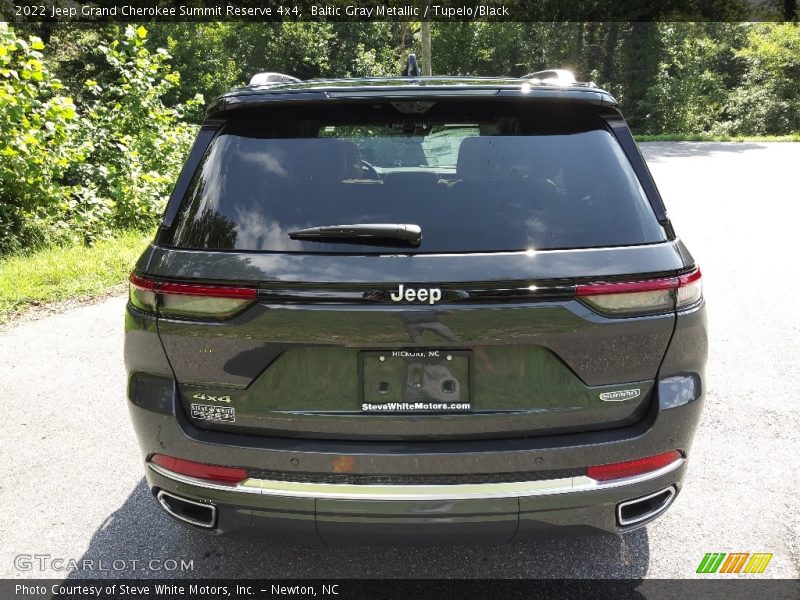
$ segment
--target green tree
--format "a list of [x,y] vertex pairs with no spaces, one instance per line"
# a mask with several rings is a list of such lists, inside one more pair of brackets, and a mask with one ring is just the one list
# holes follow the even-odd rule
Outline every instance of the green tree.
[[620,48],[621,58],[617,85],[612,87],[612,91],[616,93],[628,120],[634,130],[641,133],[654,133],[659,132],[652,116],[652,107],[647,98],[649,90],[657,84],[658,75],[663,57],[663,43],[658,23],[630,23],[621,37]]
[[26,245],[47,243],[53,240],[54,230],[68,231],[63,218],[68,211],[72,188],[61,184],[60,180],[69,166],[85,157],[85,147],[74,143],[77,121],[76,109],[71,98],[59,94],[63,86],[50,72],[43,61],[44,44],[37,36],[26,40],[18,36],[8,24],[0,22],[0,252],[7,252]]
[[642,100],[642,105],[647,107],[649,130],[653,132],[668,132],[678,134],[688,134],[711,131],[722,116],[728,96],[723,74],[717,67],[717,59],[725,50],[724,44],[708,34],[706,24],[681,23],[677,24],[667,23],[659,26],[663,49],[662,58],[659,64],[655,79]]
[[729,107],[730,121],[727,125],[733,134],[782,134],[800,131],[800,26],[796,23],[781,24],[762,24],[751,26],[745,46],[736,52],[736,56],[744,60],[745,68],[742,85],[732,92]]
[[[165,91],[163,100],[166,105],[171,106],[192,101],[198,93],[207,99],[213,99],[235,87],[243,85],[247,80],[247,65],[238,62],[234,50],[239,46],[236,24],[221,22],[209,22],[207,23],[156,23],[149,25],[148,36],[149,46],[166,48],[171,56],[170,63],[172,70],[181,74],[180,82]],[[193,122],[201,122],[204,115],[199,105],[193,110],[187,110],[187,118]]]
[[405,53],[402,48],[407,43],[413,43],[413,31],[411,22],[402,24],[383,22],[359,23],[344,22],[333,24],[329,46],[329,68],[323,75],[335,77],[362,77],[395,76],[400,73],[405,62]]
[[171,188],[187,154],[197,128],[184,120],[186,109],[202,104],[203,98],[198,96],[185,105],[167,106],[164,102],[165,95],[180,83],[180,75],[169,66],[169,55],[165,49],[149,50],[146,44],[147,30],[143,27],[128,26],[119,38],[99,47],[115,77],[109,84],[102,85],[91,79],[84,84],[92,97],[81,120],[81,135],[88,152],[87,160],[78,164],[72,174],[76,180],[85,182],[76,199],[76,219],[88,236],[104,233],[115,227],[150,227],[162,213]]

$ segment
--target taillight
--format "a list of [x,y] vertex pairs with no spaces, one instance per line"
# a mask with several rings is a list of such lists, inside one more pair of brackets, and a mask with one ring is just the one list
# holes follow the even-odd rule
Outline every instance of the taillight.
[[682,454],[677,450],[673,450],[661,454],[644,458],[621,462],[588,467],[586,473],[588,477],[598,481],[606,481],[631,477],[658,470],[671,464],[682,458]]
[[236,467],[229,467],[199,463],[159,454],[154,454],[151,459],[151,462],[165,469],[174,473],[208,481],[233,484],[246,480],[249,476],[245,469]]
[[257,299],[257,288],[215,285],[189,284],[153,281],[132,273],[129,282],[129,295],[131,304],[138,309],[173,317],[223,319],[232,317]]
[[689,273],[680,276],[677,292],[677,306],[679,309],[697,303],[702,297],[702,288],[701,273],[698,267]]
[[156,312],[156,301],[155,286],[154,282],[138,276],[132,272],[129,279],[129,299],[132,305],[141,310],[149,312]]
[[687,307],[698,302],[702,298],[701,277],[700,270],[696,268],[690,272],[681,276],[625,282],[606,282],[576,285],[576,294],[583,301],[600,312],[622,315],[660,313]]

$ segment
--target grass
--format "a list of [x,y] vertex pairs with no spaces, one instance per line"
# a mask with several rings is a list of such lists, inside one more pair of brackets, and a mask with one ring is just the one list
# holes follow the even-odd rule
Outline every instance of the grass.
[[636,142],[663,142],[682,141],[705,142],[800,142],[800,133],[776,136],[733,136],[701,134],[668,134],[646,135],[635,135]]
[[16,254],[0,259],[0,323],[4,323],[13,315],[22,312],[31,305],[57,301],[78,297],[89,297],[101,295],[110,288],[125,281],[136,261],[153,236],[152,232],[125,231],[108,240],[102,240],[89,247],[81,245],[55,246],[26,253]]

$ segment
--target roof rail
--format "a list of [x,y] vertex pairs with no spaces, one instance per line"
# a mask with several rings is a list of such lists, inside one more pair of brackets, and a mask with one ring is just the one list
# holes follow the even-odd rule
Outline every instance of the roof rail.
[[522,78],[534,80],[537,83],[564,85],[571,85],[577,83],[577,80],[571,71],[563,69],[549,69],[527,74]]
[[292,76],[275,72],[260,72],[253,75],[249,83],[249,86],[259,86],[274,85],[282,83],[296,83],[301,81],[301,80]]

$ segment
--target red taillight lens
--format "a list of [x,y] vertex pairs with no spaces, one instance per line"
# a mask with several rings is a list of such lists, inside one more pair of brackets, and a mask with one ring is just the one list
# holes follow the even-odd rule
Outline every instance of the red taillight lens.
[[204,464],[159,454],[154,454],[151,459],[151,462],[171,472],[203,480],[224,483],[238,483],[249,478],[246,469]]
[[699,268],[681,276],[626,282],[607,282],[576,285],[576,295],[586,303],[600,312],[623,315],[657,313],[685,307],[698,302],[702,296]]
[[155,312],[157,307],[159,314],[174,317],[221,319],[232,317],[257,298],[257,289],[253,288],[218,285],[186,284],[167,282],[157,282],[149,280],[132,273],[129,287],[131,303],[139,309]]
[[587,476],[598,481],[606,481],[630,477],[654,471],[671,464],[682,458],[682,454],[678,450],[674,450],[654,456],[622,462],[595,466],[591,466],[587,468]]
[[176,295],[199,296],[211,298],[243,299],[250,300],[254,300],[257,295],[257,289],[255,288],[186,284],[164,282],[156,285],[159,293]]

